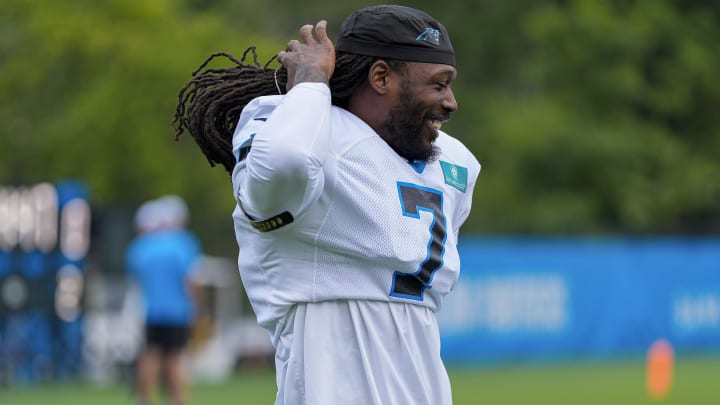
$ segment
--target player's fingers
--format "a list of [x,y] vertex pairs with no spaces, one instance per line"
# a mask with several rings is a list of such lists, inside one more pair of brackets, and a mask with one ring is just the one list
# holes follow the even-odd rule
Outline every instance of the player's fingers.
[[316,24],[315,28],[315,32],[320,43],[327,45],[329,44],[332,45],[332,41],[329,38],[327,34],[327,23],[325,20],[321,20]]
[[300,28],[299,33],[303,41],[303,43],[308,44],[313,44],[317,42],[313,36],[312,31],[314,26],[307,24]]
[[293,51],[297,50],[300,46],[301,45],[299,41],[294,39],[290,41],[289,41],[287,46],[286,51]]

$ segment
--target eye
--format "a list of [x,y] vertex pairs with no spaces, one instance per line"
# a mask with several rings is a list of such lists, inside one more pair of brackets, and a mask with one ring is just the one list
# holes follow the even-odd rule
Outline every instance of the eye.
[[437,90],[440,91],[444,90],[449,87],[449,84],[446,82],[436,82],[435,85]]

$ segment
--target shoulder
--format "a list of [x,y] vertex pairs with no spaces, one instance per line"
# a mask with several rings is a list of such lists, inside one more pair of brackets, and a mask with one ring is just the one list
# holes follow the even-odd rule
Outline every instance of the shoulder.
[[380,140],[380,138],[370,126],[357,116],[341,107],[333,106],[331,108],[332,141],[335,152],[341,154],[345,151],[363,141],[369,139],[375,139]]
[[235,135],[237,135],[238,131],[255,121],[263,122],[267,120],[275,109],[286,99],[298,99],[303,100],[309,96],[318,95],[323,98],[326,98],[329,102],[331,95],[330,90],[327,85],[320,83],[300,83],[294,87],[289,93],[282,95],[278,95],[260,96],[250,101],[243,109],[237,124]]
[[264,96],[258,97],[252,100],[243,108],[238,124],[240,126],[250,120],[255,119],[262,118],[266,119],[275,108],[275,107],[281,103],[284,97],[283,95],[274,95],[270,96]]
[[242,146],[254,132],[254,128],[261,126],[268,118],[278,105],[281,103],[284,96],[280,95],[274,95],[272,96],[264,96],[258,97],[252,100],[243,108],[234,132],[232,142],[233,152],[237,158],[238,152]]
[[126,249],[125,256],[127,262],[132,268],[136,264],[143,260],[148,251],[150,251],[153,247],[153,239],[151,235],[145,234],[141,234],[130,241]]
[[196,234],[186,229],[184,229],[179,232],[179,237],[183,240],[190,245],[197,246],[199,247],[200,243],[200,241]]
[[480,172],[481,166],[474,154],[458,139],[440,130],[436,144],[441,148],[441,159],[447,159],[452,160],[457,164],[465,165],[475,177]]

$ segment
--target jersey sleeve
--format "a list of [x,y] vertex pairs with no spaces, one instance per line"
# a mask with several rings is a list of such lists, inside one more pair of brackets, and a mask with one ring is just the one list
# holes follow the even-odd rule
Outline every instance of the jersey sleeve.
[[[453,191],[453,195],[457,195],[457,198],[453,198],[453,205],[447,208],[452,211],[449,224],[454,232],[454,235],[459,236],[461,228],[469,216],[473,200],[473,194],[477,179],[481,170],[481,166],[474,154],[458,139],[451,136],[443,131],[439,131],[440,135],[436,142],[440,147],[442,152],[441,159],[446,159],[446,163],[450,162],[454,165],[467,170],[466,187],[462,190],[457,189]],[[450,184],[445,177],[445,185]]]
[[233,173],[233,186],[239,206],[251,220],[260,221],[284,213],[294,216],[301,215],[319,196],[324,186],[323,166],[329,151],[331,95],[327,85],[320,83],[300,83],[284,96],[264,97],[250,103],[242,113],[233,139],[233,150],[238,163]]
[[461,200],[456,217],[454,219],[454,229],[457,235],[459,235],[460,229],[470,214],[474,190],[477,178],[479,175],[481,169],[481,165],[473,155],[468,150],[466,162],[468,166],[468,179],[467,192],[464,198]]

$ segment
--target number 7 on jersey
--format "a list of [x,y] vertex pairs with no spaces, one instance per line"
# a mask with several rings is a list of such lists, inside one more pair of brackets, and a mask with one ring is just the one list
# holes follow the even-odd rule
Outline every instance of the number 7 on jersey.
[[422,301],[424,289],[431,288],[432,279],[435,272],[442,267],[447,234],[446,229],[446,221],[443,209],[443,195],[441,191],[416,185],[410,183],[398,182],[398,190],[403,216],[420,219],[420,212],[425,211],[431,213],[433,218],[429,228],[430,237],[427,246],[427,256],[415,273],[405,273],[397,271],[393,274],[393,279],[389,295],[391,296]]

